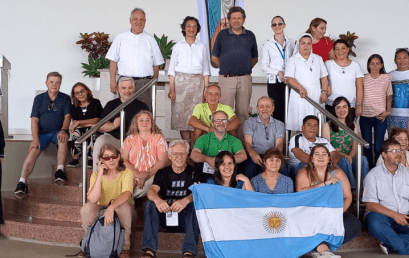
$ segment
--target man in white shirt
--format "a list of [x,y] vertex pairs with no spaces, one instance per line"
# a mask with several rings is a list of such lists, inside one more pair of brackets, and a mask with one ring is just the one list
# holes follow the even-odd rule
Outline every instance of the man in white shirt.
[[310,152],[313,147],[317,145],[322,145],[328,148],[329,152],[330,152],[332,161],[340,167],[344,172],[347,176],[351,184],[351,188],[356,188],[356,183],[352,171],[352,167],[345,158],[342,158],[328,140],[322,137],[318,136],[319,128],[319,121],[317,117],[312,115],[304,117],[302,128],[302,134],[297,134],[293,136],[290,140],[289,147],[289,156],[290,172],[289,176],[294,180],[298,172],[298,170],[304,167],[308,164],[310,156]]
[[[116,78],[116,72],[118,67],[118,74],[122,77],[132,77],[135,82],[135,90],[137,91],[153,78],[158,78],[159,72],[159,66],[165,62],[158,45],[154,37],[144,31],[146,21],[145,12],[140,8],[136,8],[132,10],[130,18],[131,28],[130,30],[119,34],[113,42],[106,56],[107,59],[111,60],[110,65],[110,76],[111,80],[110,87],[112,93],[116,94],[118,85]],[[152,96],[151,89],[147,89],[139,98],[141,101],[148,105],[149,109],[152,110]]]
[[369,233],[373,235],[377,240],[381,241],[380,246],[382,251],[387,255],[392,249],[401,255],[409,255],[409,229],[407,220],[409,219],[409,171],[401,164],[400,145],[398,141],[387,139],[381,146],[381,154],[385,162],[372,169],[364,179],[364,187],[363,200],[366,204],[366,208],[367,212],[365,216]]

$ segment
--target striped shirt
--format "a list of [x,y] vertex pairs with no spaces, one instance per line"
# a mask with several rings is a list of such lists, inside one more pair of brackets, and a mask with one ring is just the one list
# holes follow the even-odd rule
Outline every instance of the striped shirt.
[[362,116],[367,117],[374,117],[380,114],[386,110],[386,96],[390,96],[393,94],[391,80],[389,74],[381,74],[379,78],[375,79],[372,78],[369,73],[364,75],[363,81],[363,85],[364,91],[363,95],[362,112]]

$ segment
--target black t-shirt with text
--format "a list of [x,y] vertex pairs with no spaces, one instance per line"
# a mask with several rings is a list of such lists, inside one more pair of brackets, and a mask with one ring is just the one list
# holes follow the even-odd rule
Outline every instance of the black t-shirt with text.
[[168,166],[158,171],[155,176],[153,182],[154,185],[158,185],[160,188],[159,195],[163,200],[167,201],[170,206],[174,201],[182,199],[191,194],[191,192],[188,188],[193,184],[198,181],[196,174],[192,166],[187,165],[185,169],[182,173],[178,174],[174,172],[171,166]]

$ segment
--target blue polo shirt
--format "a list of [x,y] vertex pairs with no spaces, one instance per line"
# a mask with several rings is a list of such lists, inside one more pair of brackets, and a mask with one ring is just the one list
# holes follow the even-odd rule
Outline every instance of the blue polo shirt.
[[243,31],[240,35],[236,35],[230,28],[226,29],[220,31],[216,39],[212,54],[214,56],[219,57],[220,61],[220,68],[219,75],[225,75],[229,74],[233,75],[237,75],[252,74],[252,59],[258,57],[257,43],[255,36],[251,31],[247,30],[243,27]]
[[51,104],[51,100],[49,96],[47,92],[40,94],[35,97],[30,118],[35,117],[39,119],[39,134],[57,133],[61,130],[65,116],[66,115],[71,113],[71,99],[68,95],[61,92],[58,93],[54,101],[54,104],[56,108],[56,112],[51,108],[50,110],[48,109]]
[[252,148],[259,154],[263,154],[270,148],[275,148],[276,139],[281,137],[285,137],[285,125],[280,121],[271,117],[270,118],[268,126],[266,128],[263,122],[258,115],[257,117],[251,117],[245,121],[243,131],[243,135],[252,135]]

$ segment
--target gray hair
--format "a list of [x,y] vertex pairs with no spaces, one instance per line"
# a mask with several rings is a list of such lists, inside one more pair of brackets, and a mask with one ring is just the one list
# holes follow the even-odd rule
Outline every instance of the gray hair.
[[145,16],[146,19],[146,15],[143,9],[141,8],[135,7],[137,8],[135,8],[131,11],[130,18],[132,18],[133,13],[136,12],[142,12]]
[[219,110],[215,111],[210,117],[210,119],[213,123],[214,119],[214,115],[218,113],[222,113],[227,117],[225,118],[229,120],[229,117],[226,112],[225,112],[221,110]]
[[263,96],[259,98],[257,102],[257,107],[258,105],[260,100],[263,99],[270,99],[272,103],[273,107],[274,105],[274,99],[273,99],[268,96]]
[[118,86],[124,81],[132,81],[133,86],[135,87],[134,79],[130,77],[120,77],[118,81]]
[[180,139],[175,139],[177,140],[173,140],[169,143],[168,154],[171,155],[171,150],[174,145],[179,144],[184,144],[186,147],[186,151],[187,155],[189,153],[189,149],[190,145],[189,144],[186,140]]

